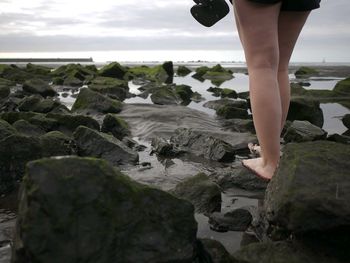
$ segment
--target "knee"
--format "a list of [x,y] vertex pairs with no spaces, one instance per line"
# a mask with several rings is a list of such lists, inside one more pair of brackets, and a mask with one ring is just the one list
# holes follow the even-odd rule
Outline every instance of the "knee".
[[269,47],[266,47],[258,52],[254,52],[247,56],[247,64],[249,68],[254,70],[265,69],[271,70],[277,73],[279,66],[279,58],[278,49],[273,46]]

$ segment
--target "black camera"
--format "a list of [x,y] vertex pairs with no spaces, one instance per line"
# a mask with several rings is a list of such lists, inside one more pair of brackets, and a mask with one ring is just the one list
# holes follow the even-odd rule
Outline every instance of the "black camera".
[[[211,27],[212,26],[227,15],[228,14],[230,10],[228,4],[224,1],[226,0],[193,0],[196,4],[191,9],[191,13],[194,18],[201,24],[207,27]],[[229,1],[232,3],[232,0]]]

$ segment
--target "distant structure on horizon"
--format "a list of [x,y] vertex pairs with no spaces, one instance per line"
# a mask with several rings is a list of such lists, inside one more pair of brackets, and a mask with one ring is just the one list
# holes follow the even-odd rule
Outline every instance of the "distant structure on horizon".
[[3,62],[44,62],[94,62],[92,57],[88,58],[0,58],[0,63]]

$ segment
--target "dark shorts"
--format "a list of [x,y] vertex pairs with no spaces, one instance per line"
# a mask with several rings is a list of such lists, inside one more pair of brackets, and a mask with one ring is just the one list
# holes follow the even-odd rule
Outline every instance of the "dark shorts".
[[320,7],[320,1],[322,0],[248,0],[254,2],[266,4],[275,4],[279,2],[282,2],[281,9],[283,11],[310,11],[314,9],[316,9]]

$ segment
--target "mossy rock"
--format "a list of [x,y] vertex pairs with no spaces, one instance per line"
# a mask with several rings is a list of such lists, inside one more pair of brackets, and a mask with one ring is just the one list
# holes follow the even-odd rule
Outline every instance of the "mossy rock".
[[22,83],[29,79],[36,78],[36,77],[45,78],[49,78],[46,76],[33,74],[28,72],[23,69],[22,69],[15,65],[0,65],[0,77],[4,78],[5,79],[10,80],[17,83]]
[[[312,141],[314,142],[294,143],[286,144],[283,150],[283,154],[276,172],[269,184],[266,192],[264,205],[267,219],[275,225],[277,225],[297,235],[312,233],[316,236],[321,233],[341,228],[348,229],[348,236],[350,236],[350,206],[348,200],[350,200],[350,179],[349,175],[350,165],[350,147],[345,144],[326,141]],[[331,235],[328,240],[332,240]]]
[[98,77],[93,79],[92,79],[88,87],[92,90],[119,100],[122,101],[127,97],[127,92],[128,94],[129,89],[127,81],[117,79],[108,77]]
[[7,122],[4,120],[0,119],[0,140],[4,139],[6,137],[17,133],[16,129]]
[[55,85],[63,85],[64,82],[64,78],[62,77],[55,77],[52,79],[52,83]]
[[0,100],[3,99],[7,98],[10,94],[10,88],[6,86],[1,86],[0,84]]
[[167,72],[163,67],[162,65],[158,65],[153,67],[144,66],[143,64],[143,66],[139,66],[130,68],[129,71],[134,77],[146,78],[145,79],[159,83],[167,82],[165,81],[170,77]]
[[59,125],[59,123],[56,119],[47,117],[43,114],[39,115],[36,115],[28,119],[28,122],[42,129],[47,132],[52,131],[58,129]]
[[46,132],[43,128],[39,127],[36,125],[32,124],[25,120],[19,120],[12,124],[12,125],[18,132],[20,134],[24,136],[31,136],[36,137],[45,134]]
[[229,105],[225,105],[220,107],[216,110],[216,113],[217,115],[226,119],[234,119],[232,118],[247,119],[248,117],[248,111],[245,109],[240,108]]
[[32,137],[23,136],[18,134],[14,134],[6,137],[2,140],[0,140],[0,195],[7,193],[13,190],[24,175],[26,162],[40,158],[41,158],[41,149],[39,139]]
[[182,101],[182,99],[180,97],[171,87],[167,86],[162,86],[153,91],[152,95],[150,97],[152,101],[154,104],[165,105],[177,105],[181,103]]
[[51,74],[50,73],[52,69],[48,67],[40,65],[37,65],[30,63],[29,62],[26,66],[26,71],[34,74],[45,75]]
[[55,90],[52,89],[46,81],[39,79],[32,79],[25,81],[23,85],[23,90],[30,93],[39,94],[45,97],[48,96],[54,96],[57,94]]
[[83,84],[83,80],[80,79],[72,75],[67,76],[64,80],[63,83],[64,86],[78,87],[81,87]]
[[237,99],[238,97],[237,92],[234,90],[226,88],[223,88],[221,91],[221,98],[232,98]]
[[18,109],[21,111],[34,111],[35,106],[44,98],[42,96],[38,94],[34,94],[34,95],[24,97],[21,101],[19,105],[18,104]]
[[0,118],[6,121],[11,124],[12,124],[18,120],[27,120],[27,121],[31,118],[38,115],[42,115],[40,113],[30,112],[3,112],[5,113],[0,113]]
[[319,74],[319,72],[318,71],[314,69],[309,67],[303,67],[305,66],[301,67],[297,70],[296,70],[295,74],[296,78],[304,78],[314,76],[318,76]]
[[63,65],[61,66],[51,72],[50,75],[56,77],[61,77],[66,78],[67,76],[76,74],[76,72],[80,72],[78,73],[85,78],[88,76],[97,74],[95,72],[85,67],[80,64],[76,64],[70,63],[71,64]]
[[88,88],[82,88],[79,93],[78,97],[72,107],[72,112],[85,113],[85,114],[104,113],[119,113],[122,109],[122,102],[115,100],[109,98],[103,95]]
[[208,176],[204,173],[200,173],[192,177],[188,178],[177,184],[175,188],[168,191],[179,198],[187,200],[193,204],[197,213],[203,213],[208,215],[214,212],[221,211],[221,191],[219,186],[215,183],[210,180]]
[[337,83],[333,89],[333,91],[337,93],[349,95],[350,97],[350,78],[347,78],[338,82]]
[[186,76],[192,72],[190,69],[185,66],[178,66],[177,71],[177,75],[180,76],[184,76],[182,77]]
[[199,253],[196,244],[197,223],[194,218],[192,205],[188,202],[177,198],[166,192],[135,182],[102,159],[72,157],[54,158],[47,158],[28,163],[25,178],[21,189],[15,240],[13,246],[12,260],[19,263],[30,262],[97,262],[101,263],[120,262],[151,262],[155,263],[172,262],[184,263],[193,262]]
[[319,127],[314,125],[307,121],[302,121],[294,120],[290,126],[289,126],[284,135],[283,138],[286,143],[293,142],[302,142],[320,140],[325,140],[327,136],[327,132],[322,129]]
[[91,129],[84,126],[79,126],[73,134],[73,136],[77,146],[79,156],[87,156],[105,159],[115,166],[130,164],[136,164],[139,159],[138,153],[128,147],[122,142],[113,136],[105,133],[96,131]]
[[98,131],[100,130],[100,126],[98,122],[90,116],[82,115],[60,114],[53,113],[49,113],[45,115],[47,119],[51,119],[55,120],[58,124],[58,128],[54,128],[60,131],[69,136],[71,136],[77,127],[81,126],[81,125]]
[[190,86],[186,85],[177,85],[173,88],[175,89],[175,93],[184,101],[190,101],[193,94],[192,88]]
[[306,120],[315,125],[319,127],[323,127],[324,119],[323,112],[321,108],[320,107],[320,102],[316,100],[304,97],[305,98],[291,98],[287,119],[288,120],[292,121],[297,120]]
[[212,92],[213,94],[213,96],[217,97],[221,96],[222,90],[221,88],[217,87],[209,87],[207,90],[208,92]]
[[122,118],[112,114],[107,114],[103,120],[103,125],[102,123],[101,131],[105,133],[110,133],[115,137],[121,140],[126,136],[132,135],[131,134],[127,122],[123,119]]
[[126,74],[128,70],[117,62],[113,62],[101,68],[98,72],[99,75],[105,77],[111,77],[119,79],[124,79],[124,77]]
[[42,151],[42,156],[44,157],[57,156],[61,156],[70,155],[74,153],[74,151],[72,147],[72,139],[66,135],[58,131],[51,131],[39,137],[41,145]]
[[205,251],[203,254],[207,254],[207,257],[204,258],[206,259],[200,262],[226,263],[238,263],[220,242],[214,239],[204,238],[203,240],[202,238],[198,240],[202,245],[202,246]]

